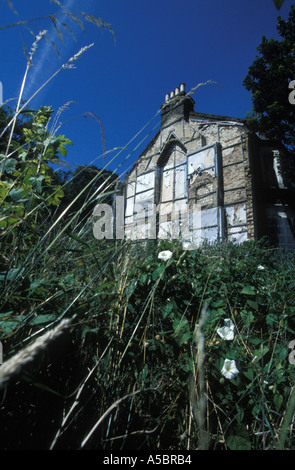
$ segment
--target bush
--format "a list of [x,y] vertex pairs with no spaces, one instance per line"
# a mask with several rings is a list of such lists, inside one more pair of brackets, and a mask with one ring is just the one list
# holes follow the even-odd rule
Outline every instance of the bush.
[[[65,317],[74,318],[65,340],[59,339],[56,347],[52,346],[12,381],[14,395],[13,404],[7,399],[3,406],[6,413],[18,420],[33,403],[36,408],[31,424],[32,436],[24,438],[20,429],[17,434],[22,446],[50,448],[133,449],[197,449],[202,447],[216,449],[256,449],[293,448],[292,436],[283,432],[282,423],[289,406],[294,379],[294,366],[289,360],[288,345],[295,335],[294,316],[294,254],[285,255],[263,243],[249,242],[239,245],[228,243],[212,246],[204,246],[194,251],[183,251],[179,243],[153,242],[147,244],[107,241],[88,240],[91,223],[79,239],[63,234],[59,247],[62,255],[57,262],[54,250],[48,252],[46,276],[40,272],[30,284],[23,286],[23,293],[10,297],[11,312],[3,313],[1,326],[4,349],[14,351],[33,339],[33,332],[43,332],[44,328]],[[42,416],[48,432],[40,438],[35,418]],[[174,254],[167,262],[158,258],[158,253],[168,249]],[[13,442],[7,441],[6,447],[19,447],[13,428]],[[225,360],[235,361],[228,364],[229,379],[222,372]],[[45,401],[51,404],[51,414],[44,416]],[[62,410],[69,410],[68,419],[62,424]],[[75,407],[71,409],[76,393],[81,394]],[[21,315],[15,314],[22,303]],[[83,242],[84,234],[88,241],[86,246]],[[27,294],[27,303],[21,300]],[[20,323],[20,316],[27,321]],[[91,369],[91,376],[84,382]]]

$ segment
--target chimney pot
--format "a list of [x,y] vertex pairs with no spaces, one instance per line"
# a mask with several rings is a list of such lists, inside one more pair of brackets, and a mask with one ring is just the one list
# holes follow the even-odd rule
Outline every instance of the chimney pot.
[[171,91],[170,95],[170,99],[174,97],[174,91]]
[[179,94],[180,90],[179,87],[176,87],[175,90],[175,96]]
[[180,85],[180,92],[185,92],[185,85],[186,84],[182,83]]
[[165,96],[165,102],[168,102],[169,100],[169,94],[168,92]]

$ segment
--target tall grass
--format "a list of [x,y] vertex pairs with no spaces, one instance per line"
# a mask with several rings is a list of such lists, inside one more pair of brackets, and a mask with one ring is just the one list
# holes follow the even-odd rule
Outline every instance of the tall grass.
[[[264,243],[248,242],[240,246],[229,243],[210,246],[205,244],[195,251],[184,251],[178,242],[152,241],[148,243],[113,240],[96,240],[93,235],[93,217],[81,218],[82,212],[114,190],[108,180],[84,198],[91,186],[106,168],[99,171],[75,199],[59,212],[65,188],[55,184],[49,160],[55,161],[70,141],[48,131],[53,110],[45,106],[34,114],[21,143],[14,145],[13,133],[21,107],[19,99],[15,113],[2,137],[8,133],[6,153],[1,156],[0,204],[1,251],[0,266],[0,340],[3,344],[5,362],[0,370],[2,440],[2,449],[172,449],[265,449],[292,448],[295,442],[292,433],[294,410],[294,367],[288,360],[288,344],[295,336],[294,254],[286,255]],[[228,318],[234,324],[234,339],[224,340],[218,332]],[[236,362],[238,373],[229,379],[222,374],[225,358]],[[121,166],[123,151],[128,150],[126,160],[137,147],[133,139],[111,159]],[[157,255],[164,250],[170,250],[174,253],[170,261],[162,261]],[[71,208],[80,198],[84,201],[80,211],[73,213]],[[147,130],[146,125],[136,137]],[[77,54],[67,64],[79,58]]]

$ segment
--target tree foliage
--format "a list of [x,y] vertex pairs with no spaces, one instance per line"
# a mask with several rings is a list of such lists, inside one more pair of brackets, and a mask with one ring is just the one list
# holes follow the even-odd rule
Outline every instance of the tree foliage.
[[274,5],[275,5],[278,10],[280,9],[284,2],[284,0],[273,0]]
[[112,204],[115,185],[119,176],[110,170],[100,169],[94,165],[79,165],[74,171],[64,171],[60,170],[55,173],[54,181],[63,187],[64,196],[59,207],[59,212],[61,212],[71,204],[69,215],[78,211],[81,209],[81,214],[80,219],[91,215],[96,204],[101,203]]
[[[13,230],[13,227],[24,223],[33,230],[39,226],[44,225],[44,214],[50,215],[49,207],[58,205],[61,198],[64,194],[59,185],[53,182],[53,170],[49,163],[55,163],[59,161],[59,155],[65,154],[66,146],[72,142],[63,135],[52,135],[48,130],[48,123],[53,112],[51,106],[42,106],[38,111],[27,111],[27,120],[19,120],[14,130],[10,143],[7,149],[7,137],[5,132],[1,143],[0,164],[0,204],[1,212],[0,229],[4,231]],[[5,129],[5,117],[10,117],[3,112],[2,117],[2,125]],[[38,212],[34,213],[39,206]],[[34,214],[33,218],[29,215]]]
[[279,17],[277,27],[281,40],[272,39],[267,39],[263,35],[261,44],[257,48],[259,54],[250,67],[247,75],[244,81],[244,85],[248,91],[252,91],[253,110],[252,114],[248,119],[249,128],[256,132],[260,132],[268,138],[284,146],[292,152],[295,148],[295,107],[290,103],[289,98],[290,91],[289,84],[295,77],[295,6],[292,4],[288,20],[286,21]]

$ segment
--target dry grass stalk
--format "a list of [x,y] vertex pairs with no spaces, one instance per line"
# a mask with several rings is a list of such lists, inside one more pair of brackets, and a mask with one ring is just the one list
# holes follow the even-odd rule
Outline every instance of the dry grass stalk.
[[0,369],[0,389],[5,387],[8,383],[11,378],[17,374],[18,374],[21,369],[30,362],[33,361],[38,354],[47,347],[48,343],[55,339],[62,333],[65,328],[69,326],[71,319],[63,319],[57,326],[40,337],[33,343],[23,349],[16,354],[8,360],[3,363]]
[[190,378],[189,384],[191,408],[193,413],[194,418],[198,425],[199,442],[198,446],[199,450],[207,450],[209,445],[208,432],[206,428],[206,412],[207,400],[205,390],[204,362],[205,358],[205,341],[202,329],[208,317],[207,305],[204,305],[202,309],[198,325],[196,324],[195,335],[197,354],[196,374]]
[[99,419],[95,424],[87,435],[83,440],[81,444],[80,449],[81,449],[85,446],[87,442],[98,427],[114,409],[116,409],[121,403],[127,399],[137,395],[140,393],[150,391],[154,391],[158,389],[158,387],[156,388],[149,388],[141,390],[138,390],[127,395],[119,399],[112,404]]

